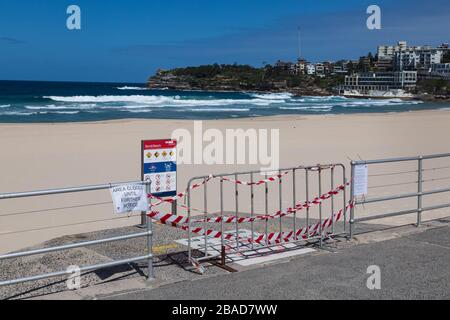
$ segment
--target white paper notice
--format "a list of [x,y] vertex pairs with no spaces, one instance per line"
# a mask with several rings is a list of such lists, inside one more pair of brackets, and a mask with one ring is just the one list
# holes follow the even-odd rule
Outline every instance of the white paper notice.
[[144,211],[148,210],[148,200],[145,185],[141,184],[130,184],[126,185],[123,185],[110,188],[111,193],[116,213],[126,213],[136,211]]
[[368,193],[368,165],[356,165],[354,169],[354,196],[358,196],[365,195]]

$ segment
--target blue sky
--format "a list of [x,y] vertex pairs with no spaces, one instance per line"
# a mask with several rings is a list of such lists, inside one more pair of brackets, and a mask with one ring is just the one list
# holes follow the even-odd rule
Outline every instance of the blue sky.
[[[8,80],[102,81],[115,82],[143,82],[159,68],[165,68],[212,63],[243,63],[259,66],[264,62],[272,63],[278,59],[295,60],[297,55],[297,27],[301,26],[303,54],[309,61],[335,60],[346,58],[354,59],[370,51],[375,52],[377,44],[394,43],[399,40],[405,40],[413,44],[428,44],[435,45],[450,41],[450,1],[446,0],[380,0],[376,1],[354,0],[180,0],[117,0],[111,1],[89,0],[39,0],[0,0],[0,79]],[[382,30],[368,30],[366,26],[366,8],[372,4],[380,5],[382,12]],[[74,3],[81,8],[81,30],[67,30],[66,25],[66,8]]]

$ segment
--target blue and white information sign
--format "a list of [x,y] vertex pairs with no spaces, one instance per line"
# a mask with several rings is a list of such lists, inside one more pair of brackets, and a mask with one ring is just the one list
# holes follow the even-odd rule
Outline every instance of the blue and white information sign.
[[177,188],[176,165],[176,140],[164,139],[162,140],[146,140],[142,141],[141,155],[142,157],[142,179],[146,182],[149,178],[151,182],[151,193],[156,196],[161,197],[167,197],[176,195]]

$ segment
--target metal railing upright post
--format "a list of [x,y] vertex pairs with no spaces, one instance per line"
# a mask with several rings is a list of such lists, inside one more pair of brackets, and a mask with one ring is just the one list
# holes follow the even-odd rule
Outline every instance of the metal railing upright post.
[[[148,267],[148,281],[154,280],[153,257],[153,224],[152,220],[150,216],[146,215],[146,228],[148,233],[147,238],[147,249],[149,257],[147,261]],[[151,194],[151,181],[149,180],[147,181],[146,182],[146,192],[147,194]],[[150,196],[149,201],[149,210],[151,213],[152,209],[152,199]]]
[[[204,229],[207,230],[207,225],[208,227],[207,220],[207,196],[207,183],[206,179],[207,178],[203,179],[203,189],[204,201],[203,205],[204,209],[203,215],[204,219]],[[208,254],[208,236],[206,233],[204,236],[205,254],[205,258]]]
[[190,191],[191,181],[189,181],[188,184],[186,198],[187,196],[187,205],[188,225],[188,259],[190,263],[192,257],[191,238],[191,196]]
[[[254,180],[253,173],[250,173],[250,183],[251,183],[250,187],[250,191],[251,195],[250,194],[251,206],[251,218],[253,218],[254,214],[254,184],[253,186]],[[251,248],[254,249],[254,222],[255,221],[251,220],[251,240],[252,240],[251,244]]]
[[[282,185],[281,170],[279,170],[278,173],[280,177],[278,180],[279,180],[279,207],[280,213],[282,210]],[[283,242],[282,231],[282,215],[280,215],[279,220],[279,228],[280,240],[281,244]]]
[[347,217],[347,209],[346,211],[347,205],[347,200],[346,196],[347,190],[347,183],[346,170],[344,165],[342,165],[343,175],[344,188],[343,193],[343,205],[342,209],[344,213],[344,221],[343,230],[344,234],[346,233]]
[[[354,201],[354,182],[355,166],[355,162],[353,161],[351,161],[351,175],[350,194],[350,201]],[[351,239],[353,238],[354,218],[354,210],[356,205],[356,201],[353,206],[350,209],[349,231],[349,238]]]
[[[334,218],[334,194],[332,194],[331,197],[331,213],[332,231],[333,236],[334,234],[335,229]],[[331,174],[330,172],[331,177],[330,186],[330,190],[333,190],[334,188],[334,167],[335,166],[331,167]]]
[[[265,188],[265,217],[266,215],[265,222],[265,243],[267,247],[269,245],[268,234],[268,217],[267,219],[268,213],[268,185],[267,181],[264,182]],[[265,180],[267,180],[267,173],[265,173]]]
[[221,265],[224,266],[225,266],[226,260],[225,253],[224,232],[224,226],[223,217],[224,213],[223,196],[224,195],[223,190],[223,177],[220,177],[220,211],[221,219],[220,223],[221,233]]
[[[319,205],[319,231],[320,235],[319,242],[319,246],[322,247],[323,245],[323,235],[322,216],[322,202],[320,202]],[[320,196],[322,193],[322,183],[321,168],[319,165],[318,172],[318,195]]]
[[418,164],[418,187],[417,206],[417,227],[419,227],[421,223],[422,206],[422,202],[423,182],[423,157],[419,155]]
[[[236,230],[236,248],[239,253],[240,248],[239,237],[239,225],[238,221],[239,215],[238,211],[239,209],[239,205],[238,198],[239,194],[238,187],[238,183],[235,183],[235,214],[236,222],[235,226]],[[235,174],[234,179],[235,177],[235,181],[238,181],[238,174]]]
[[296,232],[296,216],[297,212],[296,203],[296,169],[292,169],[292,175],[293,183],[292,187],[293,195],[292,201],[293,201],[292,207],[294,211],[293,214],[293,229],[294,241],[297,241],[298,239]]
[[309,174],[308,168],[305,168],[305,198],[306,202],[308,205],[306,209],[306,234],[308,240],[310,237],[310,233],[309,214]]

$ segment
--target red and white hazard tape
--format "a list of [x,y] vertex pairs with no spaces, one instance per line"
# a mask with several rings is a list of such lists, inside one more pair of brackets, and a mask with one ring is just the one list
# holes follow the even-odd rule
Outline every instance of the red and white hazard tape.
[[[191,220],[191,223],[203,223],[207,222],[218,223],[222,222],[227,223],[242,223],[253,222],[259,220],[265,220],[283,217],[292,213],[308,208],[312,207],[312,205],[318,205],[335,195],[344,190],[346,185],[350,185],[347,182],[345,185],[341,185],[333,190],[314,198],[312,201],[307,201],[298,204],[293,208],[291,207],[284,210],[280,210],[272,215],[259,215],[252,217],[221,216],[195,220]],[[153,219],[165,224],[173,226],[190,223],[188,217],[166,213],[162,213],[154,211],[149,213],[149,216]]]
[[224,181],[226,181],[241,185],[249,185],[247,186],[254,185],[259,185],[275,181],[281,178],[289,173],[289,171],[286,171],[279,174],[269,177],[265,179],[254,182],[250,182],[246,181],[231,179],[232,178],[222,177],[223,182]]
[[[188,190],[195,189],[203,185],[208,182],[213,178],[220,178],[224,181],[226,181],[241,185],[245,185],[249,186],[254,185],[259,185],[279,180],[290,172],[289,170],[283,172],[267,178],[255,182],[251,182],[229,178],[225,177],[215,176],[211,174],[200,183],[194,184],[187,190],[172,197],[163,198],[149,194],[148,195],[149,198],[154,198],[160,201],[151,205],[154,207],[158,206],[166,202],[168,203],[172,203],[178,199],[182,198],[186,195]],[[336,166],[332,165],[323,166],[319,165],[316,167],[308,169],[314,171],[333,168]],[[196,209],[194,210],[202,212],[202,210]],[[179,205],[186,208],[188,207],[184,205]],[[302,168],[301,166],[296,168]]]
[[[253,239],[250,238],[246,240],[250,242],[260,243],[277,244],[283,242],[288,242],[298,240],[299,238],[303,239],[307,239],[308,237],[312,237],[320,233],[321,229],[322,229],[322,233],[328,228],[333,225],[333,221],[336,222],[340,220],[344,212],[346,212],[355,205],[352,201],[345,208],[341,209],[331,217],[326,219],[321,223],[319,222],[306,228],[301,228],[296,231],[284,232],[274,232],[267,235],[262,234],[257,237]],[[320,227],[322,223],[322,228]]]
[[[333,221],[336,222],[340,220],[344,212],[346,212],[354,206],[354,202],[350,202],[344,209],[341,209],[330,218],[328,218],[321,222],[320,221],[308,227],[301,228],[295,231],[285,232],[273,232],[266,235],[264,234],[260,234],[253,238],[247,238],[237,237],[232,233],[223,233],[223,240],[237,240],[262,244],[278,244],[284,242],[297,241],[299,238],[304,239],[315,236],[322,231],[322,233],[333,224]],[[191,232],[201,236],[206,235],[215,238],[222,238],[222,232],[210,229],[206,229],[199,227],[195,228],[191,228]],[[189,231],[189,226],[179,224],[178,222],[173,222],[173,226],[185,231]],[[152,218],[152,212],[148,215]],[[166,221],[167,223],[170,219],[169,217]],[[177,217],[181,219],[178,221],[181,221],[182,217]],[[321,224],[323,228],[320,228]]]

